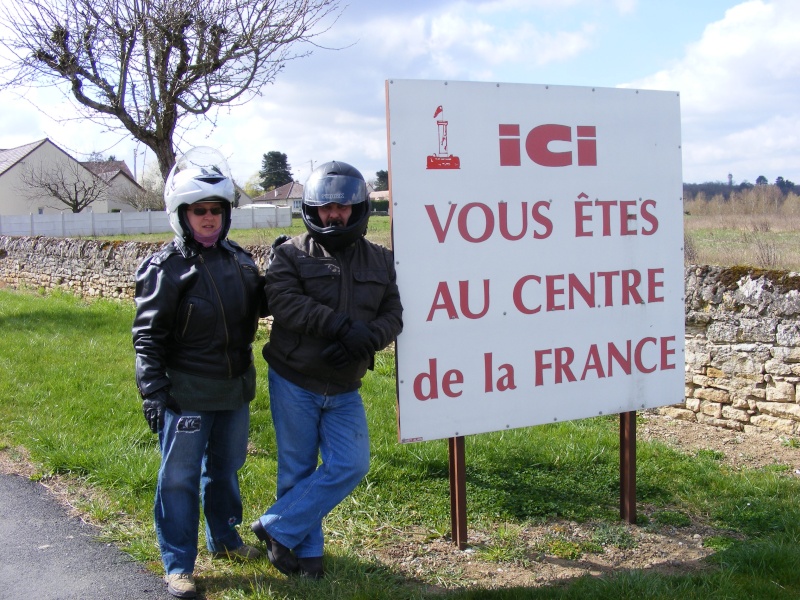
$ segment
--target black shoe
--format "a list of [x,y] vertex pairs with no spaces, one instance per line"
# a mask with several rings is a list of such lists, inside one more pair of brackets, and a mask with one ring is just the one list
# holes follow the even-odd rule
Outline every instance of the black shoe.
[[300,573],[302,577],[318,580],[324,578],[323,557],[298,557],[297,562],[299,563]]
[[300,569],[297,559],[291,552],[291,550],[281,544],[269,535],[259,519],[251,524],[251,530],[256,536],[260,540],[266,544],[268,558],[272,565],[279,571],[287,576],[298,572]]

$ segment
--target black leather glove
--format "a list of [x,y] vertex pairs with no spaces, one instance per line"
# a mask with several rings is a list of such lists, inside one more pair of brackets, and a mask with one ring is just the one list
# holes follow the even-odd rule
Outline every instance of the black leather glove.
[[163,428],[165,411],[168,409],[179,415],[182,414],[180,407],[176,400],[172,397],[167,388],[162,388],[144,398],[142,404],[143,413],[152,433],[157,433]]
[[276,238],[272,244],[272,249],[276,248],[285,242],[291,239],[291,237],[285,234],[282,234],[277,237]]
[[275,238],[269,251],[268,257],[268,265],[272,265],[271,264],[274,258],[275,249],[282,244],[291,239],[287,234],[282,234]]
[[378,338],[364,321],[357,320],[351,322],[350,326],[338,340],[348,354],[352,357],[359,360],[370,360],[378,348]]
[[351,360],[348,353],[341,342],[336,341],[327,347],[321,354],[327,361],[337,369],[343,369]]

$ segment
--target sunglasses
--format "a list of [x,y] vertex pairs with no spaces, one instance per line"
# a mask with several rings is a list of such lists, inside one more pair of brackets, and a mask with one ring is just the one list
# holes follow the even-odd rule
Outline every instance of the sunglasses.
[[194,207],[190,209],[195,216],[204,216],[208,212],[215,216],[220,216],[223,212],[223,207],[204,208],[206,207]]

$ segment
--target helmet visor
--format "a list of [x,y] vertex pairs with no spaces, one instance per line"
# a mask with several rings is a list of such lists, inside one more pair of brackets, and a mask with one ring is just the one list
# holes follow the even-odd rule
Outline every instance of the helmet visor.
[[193,171],[197,177],[206,177],[212,180],[225,178],[232,179],[230,169],[224,156],[217,150],[209,147],[202,146],[193,148],[177,159],[174,169],[176,175],[183,171]]
[[367,197],[366,183],[362,180],[354,177],[338,175],[323,176],[313,181],[308,181],[305,186],[304,203],[310,206],[320,206],[332,203],[347,205],[359,204],[365,201]]

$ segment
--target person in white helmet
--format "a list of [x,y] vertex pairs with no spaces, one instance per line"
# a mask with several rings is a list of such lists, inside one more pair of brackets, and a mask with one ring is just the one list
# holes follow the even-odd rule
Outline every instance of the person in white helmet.
[[197,592],[193,574],[197,554],[200,504],[205,517],[206,545],[212,556],[246,560],[259,557],[260,551],[244,543],[236,528],[243,521],[238,472],[245,462],[250,417],[249,404],[255,395],[256,379],[252,348],[259,317],[267,314],[263,277],[249,253],[227,237],[236,190],[225,160],[214,148],[198,147],[180,157],[167,178],[164,196],[169,222],[176,235],[173,241],[143,261],[136,273],[135,297],[136,313],[132,329],[136,360],[136,382],[142,398],[143,413],[152,432],[158,434],[161,456],[154,510],[155,526],[169,592],[179,598],[194,598]]
[[366,415],[359,390],[364,374],[373,367],[375,353],[390,344],[402,330],[402,308],[391,251],[365,239],[370,209],[365,179],[355,167],[340,161],[330,161],[313,170],[304,188],[302,214],[307,232],[280,243],[281,237],[273,245],[273,257],[266,279],[266,293],[274,320],[269,342],[261,351],[269,366],[268,378],[271,412],[276,435],[278,462],[276,500],[250,528],[265,543],[269,560],[281,573],[316,579],[324,577],[322,519],[354,489],[369,470],[370,446]]

